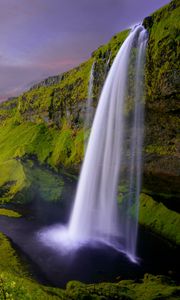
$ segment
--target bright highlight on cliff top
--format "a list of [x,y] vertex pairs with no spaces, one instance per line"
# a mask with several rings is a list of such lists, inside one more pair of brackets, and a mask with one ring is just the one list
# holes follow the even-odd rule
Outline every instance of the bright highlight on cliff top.
[[138,25],[132,30],[120,49],[114,61],[104,85],[96,112],[79,181],[73,209],[71,215],[69,223],[66,228],[58,227],[51,227],[40,232],[40,237],[44,242],[60,251],[64,249],[72,249],[84,244],[98,242],[107,244],[126,254],[132,262],[136,262],[136,248],[138,213],[138,202],[141,185],[142,153],[144,113],[144,99],[143,85],[145,52],[147,40],[147,33],[142,25]]

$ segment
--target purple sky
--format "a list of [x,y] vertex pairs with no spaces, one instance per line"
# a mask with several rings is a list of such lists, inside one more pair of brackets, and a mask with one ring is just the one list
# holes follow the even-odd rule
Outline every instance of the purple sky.
[[1,41],[0,45],[0,100],[19,93],[29,85],[50,75],[58,74],[71,68],[77,65],[88,58],[93,50],[105,43],[116,33],[140,21],[145,17],[157,9],[170,1],[168,0],[0,0],[0,37]]

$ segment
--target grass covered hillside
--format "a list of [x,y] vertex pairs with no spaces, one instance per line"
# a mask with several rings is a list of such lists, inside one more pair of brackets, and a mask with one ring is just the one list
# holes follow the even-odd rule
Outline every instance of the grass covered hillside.
[[108,44],[101,47],[93,53],[91,58],[86,62],[76,68],[65,73],[53,80],[51,78],[38,84],[17,98],[4,103],[0,105],[0,124],[1,128],[0,135],[0,142],[1,148],[0,161],[4,161],[13,157],[22,157],[26,155],[33,155],[40,163],[47,163],[56,168],[62,165],[67,166],[77,166],[82,160],[84,149],[84,137],[83,128],[84,114],[88,91],[88,84],[90,72],[93,62],[95,62],[94,77],[95,77],[93,90],[95,107],[108,70],[119,48],[128,34],[128,30],[115,35]]

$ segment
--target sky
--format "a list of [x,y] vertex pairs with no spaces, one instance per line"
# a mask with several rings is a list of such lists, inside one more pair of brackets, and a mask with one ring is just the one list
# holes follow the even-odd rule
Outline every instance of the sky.
[[169,0],[0,0],[0,101],[19,94],[24,90],[40,80],[49,76],[58,74],[68,70],[89,58],[92,52],[100,46],[105,43],[115,34],[135,24],[140,22],[147,16],[160,7],[170,2]]

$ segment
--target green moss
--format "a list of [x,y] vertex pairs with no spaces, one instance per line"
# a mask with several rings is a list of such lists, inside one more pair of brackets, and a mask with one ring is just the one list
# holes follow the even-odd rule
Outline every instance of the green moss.
[[84,129],[80,129],[82,130],[77,131],[74,141],[74,146],[71,152],[71,155],[69,159],[69,162],[71,165],[76,164],[80,164],[84,155],[84,146],[85,134]]
[[148,153],[154,153],[165,156],[166,155],[170,155],[177,156],[179,151],[178,149],[179,139],[179,131],[180,121],[178,117],[179,107],[179,80],[180,76],[179,71],[180,67],[179,58],[179,37],[180,9],[180,5],[179,1],[173,0],[167,5],[157,11],[145,20],[144,22],[149,32],[149,36],[146,60],[146,99],[145,140],[146,147]]
[[147,227],[154,232],[169,240],[178,245],[180,245],[180,214],[170,210],[163,205],[162,203],[159,203],[153,200],[153,198],[144,194],[141,194],[140,199],[139,221],[139,223]]
[[53,143],[53,150],[51,156],[48,160],[48,163],[53,166],[57,167],[62,165],[67,166],[78,165],[82,160],[82,158],[84,154],[84,131],[82,128],[81,130],[73,129],[65,122],[61,130],[55,135]]
[[0,193],[0,199],[1,203],[6,202],[10,200],[20,191],[28,184],[23,168],[20,162],[12,159],[0,164],[0,188],[1,186]]
[[145,274],[144,279],[138,283],[137,283],[132,280],[123,280],[117,283],[111,283],[89,284],[83,284],[79,282],[72,281],[67,284],[66,293],[67,298],[75,300],[82,299],[121,299],[125,300],[136,299],[141,300],[147,299],[145,300],[166,299],[177,299],[180,292],[180,288],[175,286],[173,282],[167,278],[163,276],[154,276],[149,274]]
[[115,299],[130,300],[141,300],[170,299],[174,300],[177,299],[180,292],[180,287],[178,287],[169,279],[163,276],[154,276],[149,274],[145,274],[144,279],[138,282],[138,283],[132,280],[123,280],[117,283],[84,284],[76,281],[72,281],[68,283],[65,290],[50,287],[39,284],[32,279],[28,273],[28,267],[24,265],[12,247],[8,239],[0,232],[0,258],[1,256],[0,265],[0,299],[27,300],[59,299],[66,300],[94,299],[103,300]]
[[118,187],[118,190],[117,199],[120,206],[124,201],[126,201],[129,196],[128,190],[128,186],[125,182],[123,183],[122,181],[121,183]]
[[8,239],[0,232],[0,258],[1,256],[0,263],[0,299],[3,300],[9,299],[14,300],[39,300],[48,299],[62,299],[63,292],[62,290],[46,287],[44,287],[33,280],[28,274],[28,270],[27,266],[23,266],[22,262],[12,247]]
[[[61,177],[51,171],[46,169],[39,166],[35,166],[32,161],[22,162],[13,159],[0,164],[0,203],[5,203],[10,201],[22,203],[32,201],[38,197],[44,201],[58,201],[61,199],[64,183]],[[2,213],[8,215],[8,211],[4,210],[3,209]],[[1,215],[1,209],[0,212]]]
[[171,155],[174,151],[176,149],[175,145],[167,145],[169,146],[165,145],[167,146],[161,145],[148,145],[145,150],[147,154],[148,153],[155,153],[161,155]]
[[64,183],[62,177],[55,173],[51,171],[32,164],[32,163],[33,162],[30,161],[23,163],[24,167],[24,171],[28,180],[30,184],[27,188],[26,190],[21,192],[18,198],[20,202],[25,201],[32,201],[32,200],[37,198],[37,197],[44,201],[48,201],[53,202],[59,201],[61,198],[62,193],[64,185]]
[[52,154],[52,156],[49,161],[52,165],[56,165],[63,164],[68,165],[68,160],[71,155],[73,144],[73,132],[71,128],[65,124],[64,125],[62,129],[59,134],[59,135],[56,136],[54,143],[54,148]]
[[178,42],[179,35],[180,9],[178,1],[172,1],[172,5],[168,5],[155,12],[152,16],[152,25],[149,29],[150,35],[148,44],[147,67],[147,78],[148,96],[154,97],[160,94],[163,96],[167,94],[170,95],[171,91],[174,95],[177,89],[176,83],[177,85],[176,79],[172,82],[168,82],[168,77],[171,73],[174,77],[177,69],[178,70]]
[[164,276],[156,276],[149,274],[145,274],[143,279],[142,282],[133,284],[135,295],[135,299],[157,300],[158,299],[171,299],[173,300],[178,299],[180,292],[180,287],[175,286],[175,284],[170,280]]
[[14,217],[17,218],[22,216],[17,212],[12,210],[11,210],[3,208],[0,208],[0,215],[2,215],[10,217]]
[[22,157],[26,154],[32,155],[36,156],[41,163],[45,161],[49,155],[52,150],[52,137],[53,131],[49,129],[43,124],[24,123],[16,127],[12,125],[5,127],[1,127],[0,136],[0,162],[13,158],[18,158]]

